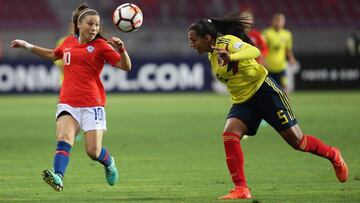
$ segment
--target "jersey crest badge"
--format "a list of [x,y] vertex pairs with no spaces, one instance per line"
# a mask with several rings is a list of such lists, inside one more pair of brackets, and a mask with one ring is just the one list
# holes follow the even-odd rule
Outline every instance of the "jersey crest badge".
[[92,46],[87,46],[87,50],[90,54],[91,53],[93,52],[95,48]]

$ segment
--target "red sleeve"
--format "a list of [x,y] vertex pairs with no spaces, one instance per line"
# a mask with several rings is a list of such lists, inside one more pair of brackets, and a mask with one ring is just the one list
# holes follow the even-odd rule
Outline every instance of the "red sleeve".
[[63,51],[61,47],[62,46],[58,47],[54,50],[54,55],[59,58],[62,58],[63,56]]
[[255,46],[258,47],[260,51],[262,56],[266,56],[268,53],[268,49],[267,44],[265,39],[260,32],[255,29],[253,29],[250,31],[250,35],[251,35],[256,38],[256,42]]
[[60,58],[64,57],[63,56],[63,47],[64,43],[68,40],[69,37],[68,37],[64,39],[59,39],[62,40],[63,40],[61,44],[54,50],[54,55]]
[[259,34],[259,43],[261,47],[261,52],[263,56],[267,56],[268,52],[268,48],[266,42],[264,38],[261,34],[260,32]]
[[104,41],[103,42],[103,53],[104,59],[105,61],[113,66],[118,62],[121,60],[121,55],[110,45]]

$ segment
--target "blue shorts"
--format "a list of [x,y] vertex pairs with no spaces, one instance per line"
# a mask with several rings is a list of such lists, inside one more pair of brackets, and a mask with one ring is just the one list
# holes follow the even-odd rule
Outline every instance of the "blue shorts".
[[297,124],[297,121],[293,112],[290,106],[289,100],[284,92],[280,89],[279,85],[274,82],[274,80],[269,77],[266,77],[265,81],[251,99],[243,103],[237,104],[233,104],[228,114],[227,118],[237,118],[244,122],[249,130],[244,134],[249,135],[255,135],[262,119],[263,119],[273,127],[277,132],[281,132]]
[[287,85],[287,83],[286,70],[276,73],[273,73],[269,72],[269,75],[276,83],[280,85],[282,89],[286,89],[285,88]]

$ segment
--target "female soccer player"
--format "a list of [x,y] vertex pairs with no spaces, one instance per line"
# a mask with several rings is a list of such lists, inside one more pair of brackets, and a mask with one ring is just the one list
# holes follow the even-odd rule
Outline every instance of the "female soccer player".
[[259,56],[259,50],[255,47],[251,45],[250,40],[245,33],[244,28],[248,25],[236,14],[229,14],[224,17],[200,20],[192,24],[188,29],[188,37],[190,42],[190,46],[195,49],[198,54],[208,53],[208,57],[214,74],[221,82],[227,86],[233,104],[228,114],[226,123],[222,137],[224,142],[227,166],[235,186],[227,195],[219,197],[221,199],[244,199],[251,198],[251,194],[246,182],[244,171],[244,162],[243,153],[241,148],[240,141],[244,134],[249,135],[255,135],[261,119],[266,120],[283,138],[287,143],[297,150],[311,153],[328,159],[332,163],[337,177],[340,182],[345,182],[348,178],[348,169],[338,149],[325,144],[320,140],[310,135],[303,134],[301,129],[297,123],[295,116],[292,110],[288,99],[277,83],[267,76],[268,72],[263,66],[257,63],[255,59]]
[[100,29],[100,18],[98,12],[90,8],[86,5],[80,5],[74,11],[72,17],[74,25],[74,34],[67,37],[61,45],[54,50],[44,48],[34,45],[22,40],[13,40],[10,47],[17,48],[23,48],[41,57],[55,61],[63,57],[64,63],[64,80],[61,88],[56,115],[56,135],[58,141],[54,158],[53,171],[49,170],[43,170],[43,180],[57,191],[63,190],[63,180],[66,168],[69,161],[69,154],[74,142],[75,137],[81,129],[84,131],[85,137],[86,152],[90,158],[104,165],[106,178],[109,185],[114,185],[118,178],[118,174],[113,157],[109,153],[102,145],[103,134],[106,129],[105,99],[105,92],[100,77],[105,61],[116,67],[126,71],[131,70],[131,61],[125,49],[124,44],[119,38],[113,37],[107,41],[102,35]]
[[251,40],[252,44],[259,49],[260,53],[259,57],[256,58],[256,61],[261,64],[264,65],[265,65],[265,63],[264,58],[267,56],[268,52],[268,48],[265,39],[259,31],[255,28],[254,29],[255,19],[250,9],[248,9],[240,14],[240,17],[245,20],[245,22],[249,24],[249,26],[245,27],[245,31]]
[[269,75],[287,92],[289,92],[289,88],[288,74],[287,69],[288,65],[295,65],[297,62],[294,54],[292,50],[293,48],[293,40],[292,34],[289,30],[285,29],[285,25],[286,21],[285,15],[281,13],[274,14],[272,19],[271,26],[262,31],[268,46],[268,54],[265,58],[266,67],[269,72]]

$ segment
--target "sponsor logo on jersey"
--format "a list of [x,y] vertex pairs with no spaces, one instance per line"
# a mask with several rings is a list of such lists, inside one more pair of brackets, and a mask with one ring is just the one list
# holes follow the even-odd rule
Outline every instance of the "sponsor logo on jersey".
[[236,49],[240,49],[243,44],[243,42],[236,42],[233,44],[233,48]]

